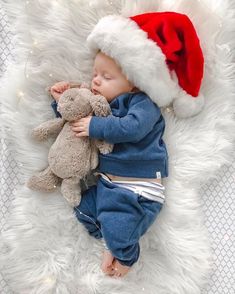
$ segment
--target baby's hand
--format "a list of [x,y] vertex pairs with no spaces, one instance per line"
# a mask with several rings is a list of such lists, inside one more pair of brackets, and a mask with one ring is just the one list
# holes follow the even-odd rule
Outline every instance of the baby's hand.
[[56,83],[50,88],[50,92],[53,98],[54,98],[57,102],[64,91],[70,88],[70,83],[65,81],[61,81]]
[[90,115],[88,116],[78,120],[71,123],[70,124],[72,131],[76,132],[75,133],[75,136],[80,137],[89,136],[89,127],[92,116]]

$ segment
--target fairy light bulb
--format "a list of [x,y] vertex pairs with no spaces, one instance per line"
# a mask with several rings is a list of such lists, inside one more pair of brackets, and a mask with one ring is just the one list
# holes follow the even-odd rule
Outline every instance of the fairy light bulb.
[[49,276],[50,277],[45,278],[44,281],[46,284],[54,284],[55,283],[55,279],[54,278]]
[[53,0],[52,3],[52,5],[57,6],[59,5],[58,0]]
[[17,96],[20,98],[23,98],[24,96],[24,92],[20,90],[17,92]]
[[38,45],[38,41],[35,39],[33,42],[33,46],[37,46]]
[[165,108],[166,112],[169,113],[173,111],[173,108],[169,106]]

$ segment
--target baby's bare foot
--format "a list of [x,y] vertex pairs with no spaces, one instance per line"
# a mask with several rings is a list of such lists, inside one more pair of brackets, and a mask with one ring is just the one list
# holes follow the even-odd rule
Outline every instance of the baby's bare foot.
[[114,258],[110,251],[109,250],[105,250],[103,254],[103,258],[101,266],[102,271],[106,274],[111,276],[112,274],[113,276],[113,264]]
[[112,265],[113,269],[113,276],[116,277],[122,277],[124,276],[129,272],[130,268],[130,267],[123,265],[115,259]]

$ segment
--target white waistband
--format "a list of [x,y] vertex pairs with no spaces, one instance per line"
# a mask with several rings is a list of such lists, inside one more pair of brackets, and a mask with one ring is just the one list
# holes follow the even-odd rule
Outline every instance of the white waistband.
[[125,188],[132,191],[137,194],[146,198],[150,200],[158,202],[163,204],[165,200],[165,196],[164,193],[165,189],[164,186],[158,183],[143,181],[111,181],[106,175],[102,173],[98,173],[99,175],[107,181],[115,184],[123,188]]

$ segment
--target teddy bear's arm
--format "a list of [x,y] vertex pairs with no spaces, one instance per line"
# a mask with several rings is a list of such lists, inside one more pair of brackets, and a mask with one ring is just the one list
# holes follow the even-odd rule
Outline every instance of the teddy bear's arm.
[[56,119],[52,119],[41,124],[37,127],[33,129],[32,134],[32,136],[35,140],[40,141],[41,141],[45,140],[51,136],[57,136],[60,132],[62,129],[65,123],[65,120],[61,118],[54,118]]
[[99,149],[100,153],[105,154],[111,153],[113,149],[113,144],[108,143],[102,140],[95,139],[94,142],[94,143],[98,149]]
[[109,104],[107,100],[104,96],[100,95],[94,95],[92,94],[90,98],[90,103],[95,115],[98,116],[105,117],[111,114],[111,109]]

